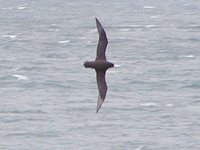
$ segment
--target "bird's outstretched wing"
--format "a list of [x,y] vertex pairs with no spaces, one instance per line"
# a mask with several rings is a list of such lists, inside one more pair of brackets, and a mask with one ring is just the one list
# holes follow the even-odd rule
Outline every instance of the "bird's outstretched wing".
[[106,72],[104,71],[96,71],[96,75],[97,83],[99,94],[97,102],[97,109],[96,111],[97,113],[100,109],[103,103],[106,96],[107,90],[107,86],[106,82],[105,77]]
[[98,19],[96,17],[95,20],[96,18],[96,23],[99,36],[99,39],[97,49],[97,53],[96,60],[106,60],[106,56],[105,54],[106,48],[108,43],[105,31],[102,26]]

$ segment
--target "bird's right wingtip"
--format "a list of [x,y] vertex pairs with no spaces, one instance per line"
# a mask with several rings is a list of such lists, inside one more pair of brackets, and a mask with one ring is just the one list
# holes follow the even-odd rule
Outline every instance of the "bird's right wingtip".
[[97,27],[98,28],[102,27],[101,26],[101,24],[97,18],[95,18]]
[[99,34],[104,30],[99,20],[95,17],[97,29],[98,29]]
[[95,19],[97,21],[99,21],[96,16]]

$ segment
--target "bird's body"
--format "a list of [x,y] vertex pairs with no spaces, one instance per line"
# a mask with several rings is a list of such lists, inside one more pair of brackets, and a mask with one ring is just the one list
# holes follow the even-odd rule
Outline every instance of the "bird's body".
[[105,60],[97,60],[95,61],[86,61],[84,64],[84,65],[86,68],[90,68],[94,69],[98,71],[105,71],[110,68],[114,66],[114,64]]
[[99,35],[99,40],[97,48],[97,53],[95,61],[86,61],[84,64],[84,65],[86,68],[90,68],[95,69],[96,73],[97,84],[99,93],[97,104],[97,108],[96,112],[98,112],[102,105],[105,99],[107,91],[107,86],[105,78],[106,72],[108,68],[114,67],[114,64],[108,61],[107,61],[105,53],[108,42],[107,39],[106,34],[102,26],[96,17],[96,22]]

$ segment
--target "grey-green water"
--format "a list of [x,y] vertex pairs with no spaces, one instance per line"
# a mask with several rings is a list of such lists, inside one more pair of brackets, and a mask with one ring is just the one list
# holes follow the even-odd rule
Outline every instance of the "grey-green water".
[[[76,1],[62,0],[58,1],[52,0],[45,1],[41,0],[30,1],[26,0],[0,0],[0,150],[7,150],[72,150],[160,150],[200,150],[200,23],[200,0],[181,0],[177,1],[171,0],[148,0],[124,1],[116,0],[100,1],[94,0]],[[108,91],[106,100],[98,114],[95,113],[97,97],[96,79],[94,71],[83,68],[83,61],[95,59],[98,36],[95,23],[95,16],[99,19],[106,30],[109,42],[107,50],[107,58],[116,64],[115,68],[109,70],[107,74]]]

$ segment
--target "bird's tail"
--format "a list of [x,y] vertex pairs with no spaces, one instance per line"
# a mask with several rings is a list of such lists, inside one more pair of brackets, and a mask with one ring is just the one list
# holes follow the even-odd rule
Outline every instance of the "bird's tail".
[[96,112],[97,114],[100,109],[104,101],[101,97],[99,94],[97,102],[97,107]]

